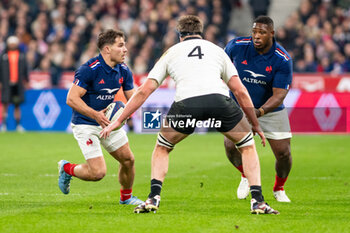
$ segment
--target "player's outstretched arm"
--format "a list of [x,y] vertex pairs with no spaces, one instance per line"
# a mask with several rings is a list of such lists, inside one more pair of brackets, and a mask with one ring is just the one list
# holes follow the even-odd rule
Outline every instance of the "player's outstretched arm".
[[135,89],[131,89],[133,90],[124,91],[124,96],[125,96],[127,101],[131,98],[134,93],[136,92]]
[[102,126],[103,128],[107,126],[110,122],[105,116],[104,113],[106,109],[105,109],[101,111],[97,111],[88,106],[81,98],[81,97],[85,95],[86,91],[85,89],[76,85],[72,85],[68,93],[66,103],[72,108],[82,114],[95,120],[98,124]]
[[123,112],[117,120],[113,122],[105,128],[100,132],[100,137],[103,138],[107,138],[112,130],[113,130],[121,126],[121,123],[124,121],[140,107],[145,101],[158,87],[158,83],[157,81],[153,79],[147,78],[144,84],[140,86],[134,94],[127,103]]
[[234,75],[230,79],[227,84],[230,89],[235,96],[239,104],[247,117],[249,121],[252,125],[252,130],[254,134],[257,133],[260,137],[262,141],[263,146],[265,146],[265,140],[266,140],[258,121],[255,113],[255,109],[251,99],[247,90],[243,84],[242,83],[238,76]]

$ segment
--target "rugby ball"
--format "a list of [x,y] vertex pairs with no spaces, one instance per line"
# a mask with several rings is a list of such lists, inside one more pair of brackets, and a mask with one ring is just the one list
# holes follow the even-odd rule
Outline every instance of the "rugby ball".
[[[112,122],[114,122],[122,113],[125,107],[124,103],[120,101],[115,101],[113,102],[107,106],[107,111],[106,109],[105,116]],[[122,127],[125,123],[125,121],[124,121],[121,126]],[[116,129],[116,130],[120,128],[120,127]]]

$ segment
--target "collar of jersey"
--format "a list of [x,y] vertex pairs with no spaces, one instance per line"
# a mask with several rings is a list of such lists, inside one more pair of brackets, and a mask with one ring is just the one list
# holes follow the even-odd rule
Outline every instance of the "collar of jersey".
[[260,56],[260,55],[264,57],[265,58],[269,58],[272,54],[273,56],[275,49],[276,51],[276,41],[274,37],[273,40],[273,44],[269,51],[266,53],[262,54],[262,55],[257,52],[254,46],[252,38],[251,41],[251,47],[250,45],[253,54],[255,55],[253,56]]
[[102,66],[105,70],[108,74],[109,73],[113,70],[119,73],[119,67],[120,67],[118,63],[114,68],[112,68],[108,65],[105,62],[101,54],[99,54],[98,59],[100,62]]
[[193,36],[194,37],[188,37],[184,39],[184,41],[194,39],[201,39],[201,38]]

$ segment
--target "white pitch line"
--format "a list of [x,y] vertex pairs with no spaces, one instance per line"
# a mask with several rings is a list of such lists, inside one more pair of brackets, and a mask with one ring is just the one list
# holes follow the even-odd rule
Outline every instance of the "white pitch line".
[[[0,196],[20,195],[23,196],[63,196],[63,194],[61,193],[50,194],[48,193],[20,193],[22,194],[16,193],[0,193]],[[78,193],[74,193],[69,195],[77,196],[81,196],[82,195]]]

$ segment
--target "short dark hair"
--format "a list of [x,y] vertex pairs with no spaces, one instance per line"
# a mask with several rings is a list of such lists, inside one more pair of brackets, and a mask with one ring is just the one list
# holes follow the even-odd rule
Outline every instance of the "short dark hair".
[[273,29],[274,29],[274,24],[273,20],[270,17],[263,15],[259,16],[254,20],[254,23],[258,23],[265,24],[267,25]]
[[176,29],[180,34],[181,37],[188,35],[202,34],[203,30],[203,24],[199,17],[192,15],[186,15],[180,17],[177,24]]
[[117,37],[121,37],[125,39],[125,36],[123,32],[118,30],[117,30],[110,29],[103,32],[102,32],[98,35],[97,44],[97,45],[100,50],[105,46],[103,45],[110,44],[114,44]]

